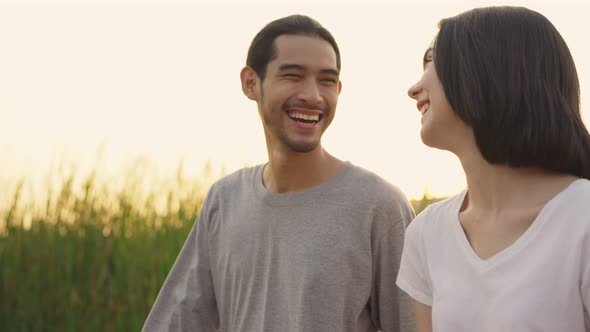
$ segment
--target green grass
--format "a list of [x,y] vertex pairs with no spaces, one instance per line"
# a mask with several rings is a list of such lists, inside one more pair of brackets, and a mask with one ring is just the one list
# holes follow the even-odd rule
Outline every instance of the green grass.
[[[39,200],[25,199],[26,184],[21,182],[6,201],[8,207],[0,212],[0,325],[2,331],[139,331],[164,280],[188,234],[200,208],[208,183],[188,180],[179,177],[166,183],[152,184],[145,189],[145,184],[131,175],[118,190],[106,184],[100,185],[95,175],[91,174],[79,182],[73,175],[61,179],[61,185],[46,189],[47,196],[40,205]],[[417,212],[432,202],[431,197],[412,202]]]

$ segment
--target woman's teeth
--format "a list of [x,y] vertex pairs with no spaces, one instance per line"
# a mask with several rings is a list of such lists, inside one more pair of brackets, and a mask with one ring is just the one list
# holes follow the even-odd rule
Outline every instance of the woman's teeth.
[[421,114],[424,114],[429,108],[430,104],[428,103],[424,103],[421,107],[419,111],[420,111]]

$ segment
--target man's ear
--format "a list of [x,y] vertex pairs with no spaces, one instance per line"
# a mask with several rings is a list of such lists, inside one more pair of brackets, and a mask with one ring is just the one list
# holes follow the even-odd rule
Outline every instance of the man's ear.
[[250,100],[258,101],[258,89],[257,85],[259,84],[258,75],[251,67],[247,66],[241,70],[240,76],[242,87],[243,92]]
[[339,79],[338,84],[338,93],[339,95],[342,89],[342,83]]

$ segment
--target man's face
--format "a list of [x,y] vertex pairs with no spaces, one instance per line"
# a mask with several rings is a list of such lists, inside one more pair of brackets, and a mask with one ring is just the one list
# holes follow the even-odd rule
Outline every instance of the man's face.
[[330,124],[334,116],[341,85],[337,68],[335,51],[329,43],[321,38],[297,35],[282,35],[275,39],[275,45],[277,52],[277,57],[268,63],[265,80],[257,84],[259,88],[256,98],[267,138],[267,143],[275,145],[279,144],[295,152],[308,152],[317,148],[320,144],[322,134]]

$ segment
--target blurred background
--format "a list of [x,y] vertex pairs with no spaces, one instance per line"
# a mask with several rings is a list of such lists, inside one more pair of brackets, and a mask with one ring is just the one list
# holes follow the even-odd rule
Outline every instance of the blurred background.
[[135,331],[139,330],[198,213],[205,194],[215,180],[242,167],[265,162],[266,156],[263,133],[255,104],[242,95],[239,78],[252,37],[269,21],[298,12],[315,18],[333,33],[341,48],[343,88],[335,118],[322,143],[334,155],[371,170],[402,189],[419,213],[426,205],[464,189],[465,184],[460,164],[452,154],[424,147],[419,139],[420,116],[406,91],[422,74],[422,54],[436,33],[439,19],[476,7],[494,5],[522,5],[541,12],[557,27],[571,49],[581,82],[583,119],[590,117],[585,104],[590,68],[590,48],[580,24],[586,21],[590,6],[582,1],[362,1],[170,1],[158,0],[0,1],[0,331]]

